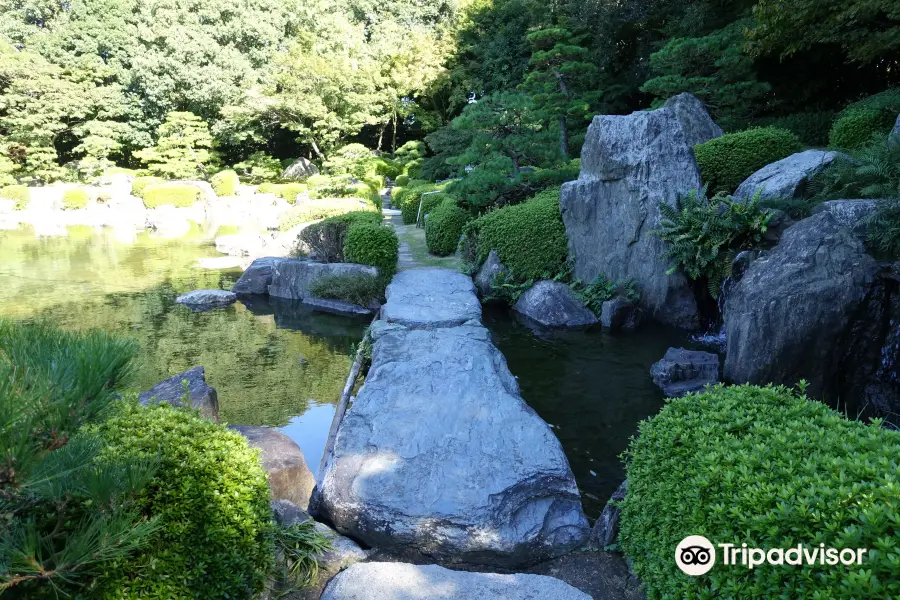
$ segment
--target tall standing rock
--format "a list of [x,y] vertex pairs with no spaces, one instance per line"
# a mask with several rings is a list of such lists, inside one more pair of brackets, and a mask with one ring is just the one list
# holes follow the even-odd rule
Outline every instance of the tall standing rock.
[[600,273],[613,280],[634,280],[642,292],[641,305],[654,319],[681,327],[694,327],[698,324],[697,306],[688,281],[679,273],[667,274],[669,265],[662,256],[667,246],[651,232],[660,224],[659,205],[662,201],[673,205],[678,195],[700,187],[701,181],[692,147],[722,133],[696,98],[683,93],[658,110],[637,112],[624,116],[603,115],[595,117],[589,129],[582,154],[582,169],[578,180],[562,185],[561,210],[569,241],[569,253],[575,264],[575,276],[584,281],[591,281]]

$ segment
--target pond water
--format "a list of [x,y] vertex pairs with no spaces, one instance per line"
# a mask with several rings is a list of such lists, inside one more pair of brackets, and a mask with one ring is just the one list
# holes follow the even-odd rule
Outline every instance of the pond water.
[[196,265],[199,258],[222,256],[215,249],[210,235],[195,226],[187,236],[176,239],[157,238],[146,232],[137,234],[85,227],[69,227],[67,236],[39,237],[28,227],[0,232],[0,317],[49,320],[67,328],[100,328],[134,337],[142,347],[131,389],[141,392],[163,379],[197,365],[204,365],[208,382],[217,388],[221,419],[227,423],[282,426],[301,446],[313,471],[317,468],[335,406],[350,368],[352,347],[360,340],[367,323],[313,313],[293,303],[265,299],[204,313],[194,313],[174,301],[178,295],[199,288],[228,289],[240,275],[240,270],[205,270]]

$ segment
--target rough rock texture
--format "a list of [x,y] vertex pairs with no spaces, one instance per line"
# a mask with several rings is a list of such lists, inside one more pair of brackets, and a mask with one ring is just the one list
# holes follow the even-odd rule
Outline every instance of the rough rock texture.
[[295,259],[283,259],[273,263],[272,281],[268,289],[269,296],[295,300],[302,300],[310,296],[309,286],[314,280],[323,275],[363,274],[374,276],[378,276],[378,268],[350,263],[318,263],[310,261]]
[[285,434],[273,428],[256,426],[229,425],[229,429],[236,431],[246,437],[250,445],[260,449],[263,469],[268,473],[271,496],[272,500],[288,500],[305,510],[308,505],[310,496],[315,485],[315,479],[307,465],[303,454],[298,445]]
[[549,427],[520,399],[517,384],[479,319],[480,309],[470,277],[445,269],[429,268],[405,271],[394,277],[382,314],[400,319],[377,326],[370,373],[340,426],[333,449],[320,476],[318,515],[326,517],[340,533],[399,555],[445,563],[517,567],[562,554],[580,545],[589,534],[577,487],[561,446]]
[[878,201],[867,199],[843,199],[824,202],[813,210],[814,215],[823,212],[829,212],[839,224],[850,229],[859,237],[865,238],[867,229],[864,219],[876,211]]
[[688,393],[701,391],[708,385],[719,381],[719,356],[707,352],[687,350],[683,348],[669,348],[663,359],[652,365],[650,372],[654,383],[661,388],[667,397],[679,397]]
[[807,150],[789,156],[766,166],[753,174],[742,183],[734,194],[734,198],[746,200],[752,197],[757,191],[761,190],[760,200],[799,198],[804,196],[809,180],[837,158],[844,155],[836,152],[817,150]]
[[621,509],[616,503],[621,503],[626,497],[628,485],[627,478],[615,491],[592,528],[591,539],[591,544],[602,549],[612,545],[616,543],[618,535]]
[[662,257],[666,247],[652,232],[660,223],[659,202],[674,203],[678,194],[701,187],[700,175],[693,154],[693,146],[712,137],[719,130],[699,103],[684,98],[658,110],[637,112],[624,116],[595,116],[588,132],[582,153],[582,167],[578,181],[562,185],[561,210],[569,241],[569,254],[575,264],[574,275],[584,281],[592,281],[601,273],[612,280],[633,280],[642,291],[641,306],[656,320],[682,327],[693,327],[698,324],[697,307],[687,280],[678,273],[667,275],[669,263]]
[[149,390],[139,395],[139,402],[143,405],[166,403],[176,406],[182,406],[185,394],[185,387],[183,382],[187,381],[187,390],[190,407],[199,410],[201,416],[218,423],[218,405],[216,389],[206,384],[204,367],[198,366],[161,382]]
[[475,294],[472,280],[461,273],[437,267],[404,270],[393,277],[385,292],[387,302],[382,308],[381,318],[388,323],[395,323],[411,328],[427,328],[452,327],[473,319],[481,321],[481,306]]
[[496,250],[491,250],[486,260],[478,272],[475,278],[475,284],[478,291],[482,297],[486,297],[490,295],[492,291],[492,282],[495,276],[499,273],[506,275],[510,273],[509,269],[502,264]]
[[303,300],[303,304],[314,310],[344,316],[355,317],[370,316],[374,313],[370,309],[350,302],[333,299],[314,298],[308,297]]
[[281,259],[271,257],[265,257],[254,260],[233,286],[231,291],[237,294],[256,294],[261,295],[268,294],[268,288],[272,281],[275,263]]
[[416,565],[401,563],[385,563],[373,562],[355,564],[334,578],[325,590],[321,600],[561,600],[590,600],[590,596],[554,578],[540,575],[481,573],[454,571],[435,565]]
[[232,291],[218,290],[197,290],[181,295],[175,301],[186,306],[195,312],[201,312],[227,306],[233,303],[237,300],[237,296]]
[[835,390],[845,365],[846,339],[852,324],[862,310],[876,277],[877,263],[866,253],[862,243],[827,211],[797,223],[786,231],[778,246],[752,263],[743,276],[731,289],[727,296],[724,311],[727,351],[725,378],[737,383],[769,383],[793,385],[802,378],[810,382],[810,392],[819,397]]
[[683,128],[688,145],[692,147],[723,135],[723,130],[710,118],[702,101],[694,95],[684,92],[667,100],[664,106],[674,111]]
[[319,174],[319,170],[317,166],[308,159],[302,157],[297,159],[283,171],[281,179],[299,181],[304,180],[313,175]]
[[612,331],[616,331],[622,329],[630,331],[636,330],[639,326],[642,319],[642,313],[633,303],[622,297],[617,297],[610,300],[603,302],[602,306],[600,319],[602,326]]
[[586,308],[566,284],[554,281],[540,281],[523,293],[513,307],[515,311],[544,326],[551,327],[586,327],[594,324],[598,321],[593,312]]
[[891,133],[894,135],[900,136],[900,115],[898,115],[897,119]]

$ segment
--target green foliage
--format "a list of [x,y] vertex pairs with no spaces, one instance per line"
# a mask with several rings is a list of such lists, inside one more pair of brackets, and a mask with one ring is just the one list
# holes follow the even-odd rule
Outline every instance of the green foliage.
[[860,148],[868,144],[875,135],[886,136],[891,130],[900,112],[900,88],[895,88],[863,99],[848,106],[839,114],[832,127],[829,137],[829,142],[832,147],[851,150]]
[[384,292],[388,278],[357,273],[358,274],[332,275],[324,275],[315,279],[309,286],[310,292],[314,297],[340,300],[366,307],[374,301],[381,301],[384,297]]
[[582,302],[587,307],[599,317],[602,311],[603,303],[616,297],[621,296],[633,303],[637,303],[640,299],[640,294],[637,290],[635,282],[631,280],[623,282],[609,280],[604,274],[600,274],[590,283],[586,284],[579,280],[571,281],[569,286]]
[[382,217],[378,212],[362,211],[353,211],[340,215],[328,217],[317,223],[313,223],[301,231],[298,238],[304,253],[315,253],[317,261],[328,263],[337,262],[344,262],[344,249],[347,233],[351,226],[358,223],[365,223],[378,225],[382,223]]
[[895,260],[900,258],[900,195],[880,201],[877,205],[875,212],[868,216],[865,221],[868,241],[881,255]]
[[393,179],[399,176],[403,173],[403,165],[399,162],[388,159],[382,156],[383,157],[377,157],[373,162],[376,174],[380,176]]
[[147,169],[154,174],[173,179],[185,179],[205,176],[212,158],[211,152],[212,140],[207,123],[198,116],[189,112],[169,112],[164,123],[159,128],[156,146],[136,152],[135,156],[147,164]]
[[217,196],[221,197],[226,196],[234,196],[240,183],[239,178],[236,172],[231,170],[226,170],[215,174],[210,181],[213,189]]
[[713,191],[731,193],[748,177],[765,166],[802,150],[802,145],[796,135],[789,131],[770,127],[762,127],[725,135],[695,146],[694,151],[704,183]]
[[148,208],[155,208],[162,205],[171,205],[177,207],[190,207],[199,199],[200,193],[199,188],[189,185],[167,184],[157,184],[146,187],[143,192],[143,199],[144,205]]
[[836,114],[832,111],[820,111],[816,112],[802,112],[779,117],[768,117],[755,120],[756,125],[766,127],[774,127],[790,131],[796,135],[804,145],[812,147],[824,147],[828,144],[829,132],[835,119]]
[[401,165],[405,166],[411,162],[425,157],[427,153],[426,143],[418,140],[414,140],[405,143],[394,152],[394,160]]
[[551,279],[564,270],[568,252],[568,241],[559,206],[559,188],[544,191],[522,204],[501,208],[487,213],[469,223],[464,230],[464,247],[468,247],[471,258],[480,263],[484,261],[492,249],[496,250],[502,263],[510,269],[516,277],[530,279]]
[[491,281],[491,288],[490,295],[484,299],[487,301],[495,301],[503,303],[509,306],[514,306],[522,294],[533,286],[536,280],[532,279],[523,280],[512,275],[507,275],[505,272],[501,271],[495,274]]
[[450,255],[456,252],[462,232],[465,226],[471,219],[471,214],[458,206],[454,200],[450,198],[444,200],[442,204],[430,211],[428,217],[425,221],[425,230],[426,244],[430,253],[440,256]]
[[[670,400],[660,413],[642,423],[625,456],[629,485],[621,516],[620,543],[651,600],[666,598],[866,598],[887,600],[900,594],[900,559],[893,541],[900,533],[897,515],[900,510],[900,432],[847,419],[824,404],[782,387],[718,386],[703,393]],[[673,549],[686,535],[703,535],[715,543],[729,543],[764,549],[797,547],[798,542],[808,548],[868,548],[860,567],[817,565],[748,569],[740,566],[722,567],[718,559],[712,571],[701,577],[684,576],[673,561]]]
[[438,192],[444,189],[443,185],[431,183],[419,180],[411,180],[407,187],[395,187],[392,192],[392,197],[391,202],[394,207],[401,209],[401,216],[403,223],[407,225],[415,223],[419,212],[419,208],[423,195],[427,193]]
[[126,597],[170,599],[205,598],[251,598],[260,591],[271,567],[274,551],[268,483],[259,461],[259,451],[251,448],[243,436],[202,418],[194,411],[163,404],[147,407],[124,402],[113,415],[94,430],[104,441],[104,456],[111,460],[144,460],[155,456],[160,463],[156,476],[140,497],[141,510],[157,519],[161,527],[149,546],[135,559],[121,561],[109,574],[108,588]]
[[459,174],[460,166],[448,162],[451,158],[464,154],[472,142],[474,130],[456,128],[451,125],[440,128],[426,136],[425,139],[431,155],[423,160],[421,164],[421,178],[428,180],[442,180]]
[[298,224],[311,222],[356,211],[369,212],[380,216],[380,212],[369,205],[361,204],[357,199],[331,199],[327,200],[316,200],[291,208],[282,215],[279,222],[279,230],[286,231]]
[[89,196],[86,190],[80,188],[66,189],[62,197],[62,206],[64,210],[75,210],[85,208],[89,201]]
[[358,222],[349,227],[344,246],[344,256],[347,261],[359,264],[374,266],[378,268],[380,277],[390,278],[396,271],[399,247],[399,242],[392,228],[384,225],[361,222]]
[[759,191],[750,200],[741,201],[719,194],[709,201],[705,189],[678,196],[674,206],[661,201],[659,208],[662,219],[659,227],[653,233],[669,245],[663,257],[671,261],[670,274],[680,269],[692,280],[705,280],[710,294],[714,298],[718,298],[724,280],[731,275],[732,262],[740,250],[751,248],[759,244],[772,215],[759,207]]
[[133,180],[131,192],[133,196],[143,199],[145,190],[150,186],[163,183],[165,180],[159,177],[149,176],[140,176],[142,177],[137,177]]
[[810,190],[815,200],[819,202],[838,199],[867,198],[879,199],[900,197],[900,141],[900,137],[877,135],[870,139],[868,146],[853,152],[850,160],[839,157],[814,177],[810,184]]
[[0,197],[10,199],[15,201],[14,210],[24,210],[30,201],[30,193],[28,187],[23,185],[8,185],[0,189]]
[[291,204],[295,203],[298,195],[305,193],[310,189],[306,183],[292,183],[282,184],[264,183],[258,186],[257,191],[262,194],[273,194],[283,199]]
[[100,461],[101,442],[84,429],[103,418],[117,397],[121,386],[129,384],[136,344],[100,332],[68,333],[45,325],[0,321],[0,447],[4,448],[0,460],[0,495],[4,517],[0,522],[0,593],[9,598],[49,599],[76,593],[94,594],[96,578],[116,561],[124,560],[148,542],[158,525],[155,518],[146,518],[138,500],[154,473],[155,457]]
[[331,541],[316,529],[316,522],[310,519],[300,523],[295,523],[287,527],[276,525],[274,529],[274,542],[276,550],[276,591],[280,593],[304,588],[315,583],[318,577],[318,563],[316,557],[332,549]]
[[400,175],[396,178],[395,183],[395,185],[399,187],[403,187],[409,184],[410,180],[409,176],[405,175]]
[[263,152],[254,152],[246,159],[233,165],[234,171],[243,179],[252,184],[257,184],[276,180],[281,176],[282,170],[280,162],[275,158]]
[[342,147],[334,151],[323,164],[327,172],[331,175],[341,175],[348,174],[358,179],[362,179],[371,174],[376,174],[378,167],[378,159],[370,149],[361,144],[353,143]]

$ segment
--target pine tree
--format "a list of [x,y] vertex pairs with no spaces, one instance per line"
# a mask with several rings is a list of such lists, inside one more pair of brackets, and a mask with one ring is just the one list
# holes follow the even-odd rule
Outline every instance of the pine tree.
[[159,127],[157,146],[134,153],[138,158],[147,163],[148,169],[153,173],[163,177],[175,179],[197,177],[205,174],[213,156],[211,152],[212,140],[208,126],[200,117],[189,112],[171,112],[166,115],[166,121]]

